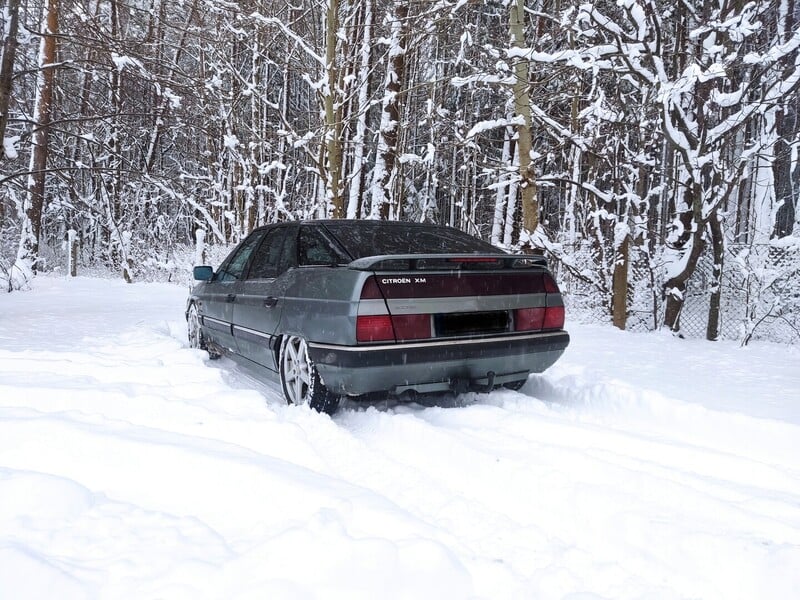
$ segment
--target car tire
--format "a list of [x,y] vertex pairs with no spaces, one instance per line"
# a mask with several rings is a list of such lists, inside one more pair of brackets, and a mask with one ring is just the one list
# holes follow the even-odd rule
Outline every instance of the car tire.
[[187,332],[190,348],[205,350],[208,354],[210,359],[214,360],[222,356],[208,347],[202,333],[199,315],[196,305],[192,303],[187,313]]
[[340,398],[325,387],[309,355],[306,342],[301,336],[285,336],[281,344],[279,359],[279,369],[282,388],[285,398],[289,404],[302,405],[307,405],[314,410],[328,414],[334,414],[339,406]]

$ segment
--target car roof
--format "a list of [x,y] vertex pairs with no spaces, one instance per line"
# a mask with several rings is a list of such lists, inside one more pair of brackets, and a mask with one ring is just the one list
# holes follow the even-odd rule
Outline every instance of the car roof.
[[300,224],[309,225],[348,224],[357,224],[364,227],[408,227],[456,229],[450,226],[431,223],[422,223],[410,221],[382,220],[372,219],[307,219],[295,221],[285,221],[263,225],[255,229],[263,229],[278,226],[284,226]]

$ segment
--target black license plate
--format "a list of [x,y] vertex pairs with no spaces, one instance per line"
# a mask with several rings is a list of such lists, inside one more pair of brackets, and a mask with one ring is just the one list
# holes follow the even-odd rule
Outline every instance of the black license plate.
[[435,314],[434,320],[437,336],[458,336],[482,334],[502,333],[508,330],[509,319],[507,311],[493,311],[489,312]]

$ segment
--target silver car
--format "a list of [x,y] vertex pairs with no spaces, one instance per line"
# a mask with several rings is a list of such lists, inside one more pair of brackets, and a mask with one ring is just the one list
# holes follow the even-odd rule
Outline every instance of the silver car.
[[409,399],[418,394],[446,391],[488,391],[501,386],[519,390],[530,374],[544,371],[560,357],[570,341],[564,327],[564,308],[561,294],[542,256],[511,255],[453,228],[401,222],[331,220],[275,224],[254,230],[215,270],[208,266],[195,267],[194,276],[198,281],[188,300],[186,313],[190,345],[207,350],[211,356],[229,355],[279,379],[287,401],[333,414],[342,397],[366,398],[376,392]]

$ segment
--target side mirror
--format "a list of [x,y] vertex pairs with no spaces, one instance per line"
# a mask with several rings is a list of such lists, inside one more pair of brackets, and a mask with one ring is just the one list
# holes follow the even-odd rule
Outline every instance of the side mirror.
[[193,276],[195,280],[202,281],[209,281],[213,276],[213,268],[210,266],[195,266],[193,270]]

